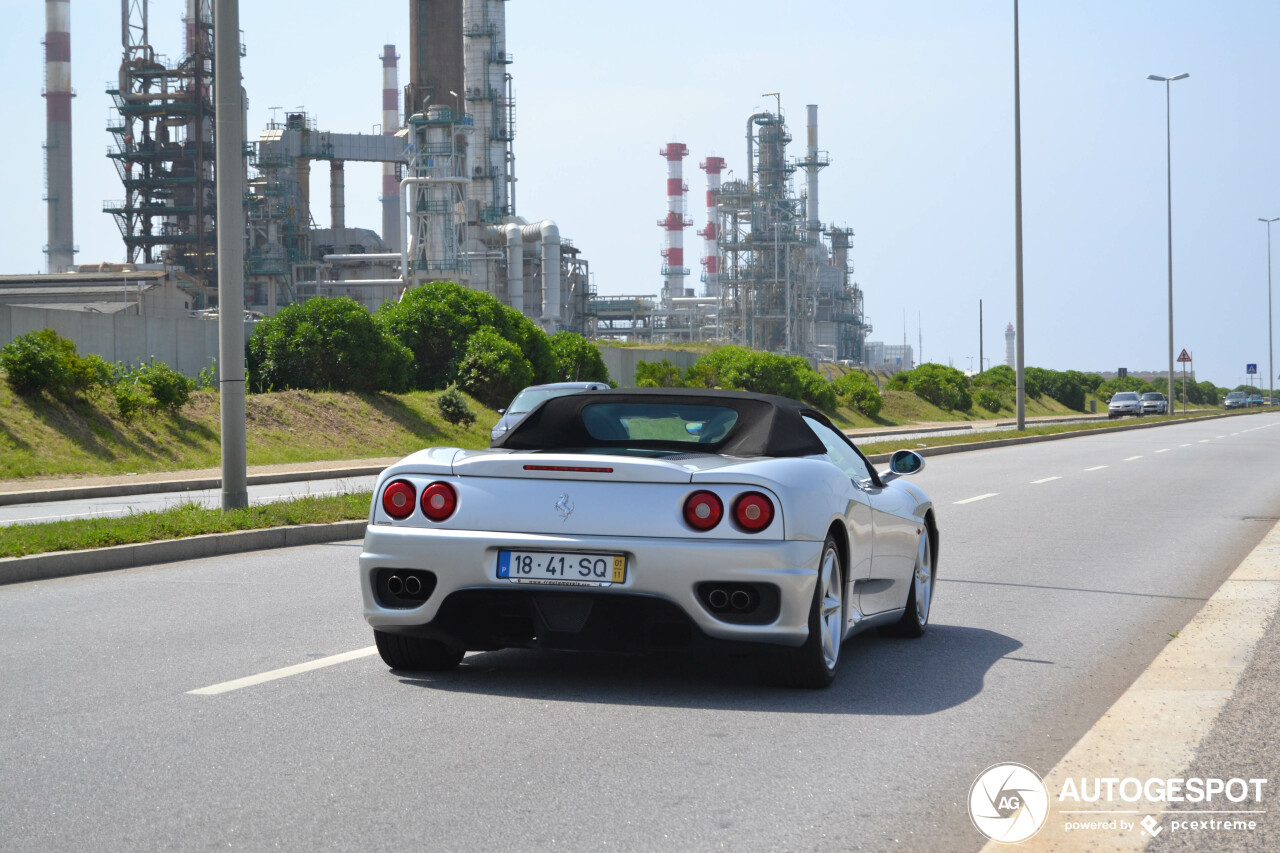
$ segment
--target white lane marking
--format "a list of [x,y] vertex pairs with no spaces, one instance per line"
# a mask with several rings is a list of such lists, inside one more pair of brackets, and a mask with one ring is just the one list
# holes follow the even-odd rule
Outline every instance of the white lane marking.
[[1218,439],[1226,438],[1225,437],[1227,436],[1219,435],[1215,437]]
[[1040,484],[1049,482],[1062,478],[1059,476],[1052,476],[1035,481],[1031,481],[1031,484]]
[[1182,448],[1193,446],[1189,443],[1187,444],[1181,444],[1180,447],[1184,447]]
[[1200,443],[1207,443],[1211,440],[1207,439],[1203,439],[1205,440],[1200,440],[1199,444]]
[[1124,461],[1132,461],[1137,460],[1143,458],[1141,455],[1139,455],[1135,456],[1129,457],[1123,460]]
[[997,496],[998,493],[988,493],[954,502],[957,505],[962,504],[966,504]]
[[216,695],[317,669],[326,667],[377,654],[376,645],[274,670],[189,691],[188,695]]
[[1099,465],[1088,468],[1084,469],[1086,471],[1094,471],[1103,469],[1109,467],[1108,465]]
[[1155,451],[1155,453],[1162,453],[1170,451],[1167,447],[1166,449],[1160,449]]

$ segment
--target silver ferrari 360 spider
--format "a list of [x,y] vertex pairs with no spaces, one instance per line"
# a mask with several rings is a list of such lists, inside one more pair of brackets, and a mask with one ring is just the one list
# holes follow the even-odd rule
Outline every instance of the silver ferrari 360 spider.
[[383,661],[396,670],[443,670],[456,666],[466,651],[519,647],[627,651],[657,650],[707,641],[728,641],[758,657],[775,682],[804,687],[826,687],[836,675],[843,640],[870,626],[911,638],[925,633],[934,589],[939,536],[932,502],[920,488],[899,478],[923,469],[923,457],[901,449],[882,473],[820,413],[794,400],[739,392],[683,389],[628,389],[588,392],[546,400],[488,450],[433,447],[410,455],[382,472],[375,490],[360,562],[364,610]]

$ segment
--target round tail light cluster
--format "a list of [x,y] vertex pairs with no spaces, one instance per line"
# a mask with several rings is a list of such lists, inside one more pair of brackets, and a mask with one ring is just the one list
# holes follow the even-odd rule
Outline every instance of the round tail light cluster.
[[453,514],[457,505],[457,498],[455,490],[448,483],[436,482],[427,486],[422,493],[421,505],[424,514],[430,519],[437,522],[445,520]]
[[416,490],[412,484],[404,480],[394,480],[383,491],[382,504],[384,510],[393,520],[404,520],[413,514],[416,497]]
[[[738,529],[747,533],[757,533],[766,529],[771,523],[775,514],[773,502],[763,492],[745,492],[735,498],[732,505],[732,520]],[[683,508],[683,516],[687,524],[695,530],[704,532],[715,528],[724,517],[724,506],[721,500],[715,493],[703,490],[692,493],[686,498]]]
[[723,518],[723,505],[720,499],[715,493],[708,491],[699,491],[692,494],[686,499],[683,510],[684,517],[687,523],[696,530],[705,531],[714,528]]
[[[433,482],[423,489],[420,503],[423,514],[430,520],[438,522],[446,520],[453,514],[457,506],[457,494],[452,486],[443,482]],[[403,521],[411,516],[418,501],[417,489],[408,480],[393,480],[385,487],[382,497],[382,506],[387,515],[397,521]]]

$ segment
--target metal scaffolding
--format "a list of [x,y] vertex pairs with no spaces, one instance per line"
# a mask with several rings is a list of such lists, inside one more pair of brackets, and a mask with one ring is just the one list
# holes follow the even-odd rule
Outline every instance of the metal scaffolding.
[[128,0],[123,6],[123,57],[118,80],[107,89],[115,104],[108,129],[114,139],[107,156],[115,163],[126,194],[123,200],[104,202],[104,211],[114,216],[124,239],[128,262],[161,262],[183,267],[199,284],[203,306],[216,299],[216,210],[214,168],[213,44],[210,0],[187,0],[185,52],[177,63],[168,63],[148,42],[147,0]]

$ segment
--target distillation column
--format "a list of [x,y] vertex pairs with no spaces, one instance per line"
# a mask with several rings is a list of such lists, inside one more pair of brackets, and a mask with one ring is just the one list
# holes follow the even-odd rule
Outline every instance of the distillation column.
[[66,272],[74,266],[74,251],[72,188],[72,168],[71,79],[69,13],[69,0],[46,0],[45,84],[47,134],[45,146],[46,154],[46,198],[48,205],[48,244],[45,248],[48,258],[48,273]]
[[682,178],[682,159],[688,155],[688,147],[682,143],[671,142],[658,152],[668,161],[667,195],[668,201],[668,215],[657,223],[667,232],[666,247],[661,252],[664,262],[662,269],[664,284],[660,304],[665,308],[671,308],[671,298],[685,297],[684,280],[690,271],[684,266],[683,249],[683,230],[694,223],[685,214],[685,195],[688,189]]

